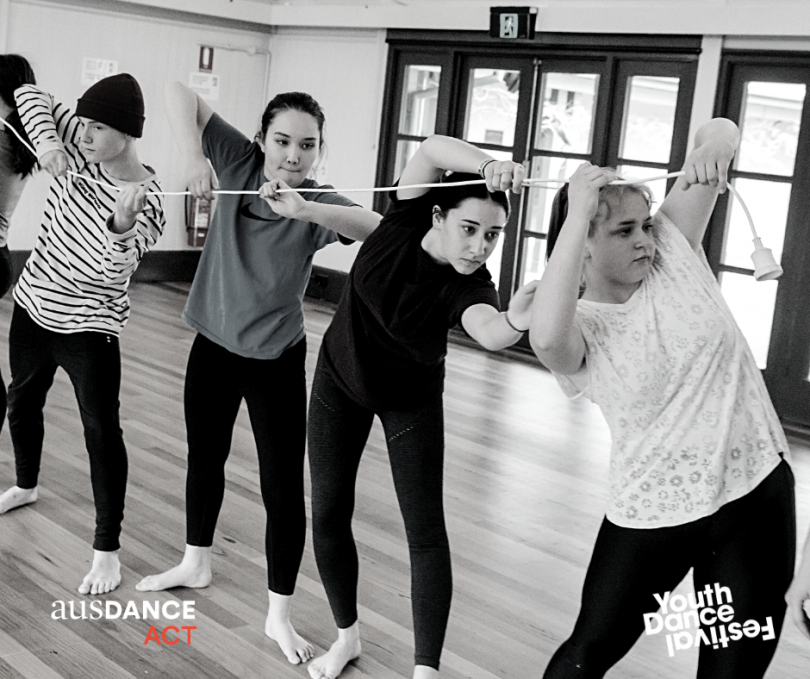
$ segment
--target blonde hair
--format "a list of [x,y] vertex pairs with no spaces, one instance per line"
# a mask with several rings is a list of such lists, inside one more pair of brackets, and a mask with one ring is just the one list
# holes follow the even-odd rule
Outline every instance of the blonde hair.
[[[567,216],[568,208],[568,184],[566,183],[558,190],[553,199],[547,235],[546,259],[550,257],[558,236]],[[640,195],[645,201],[649,209],[655,201],[651,190],[646,184],[640,183],[632,184],[609,184],[601,188],[599,192],[599,205],[605,205],[607,213],[604,217],[609,217],[611,208],[609,200],[616,197],[620,202],[626,194]],[[593,237],[597,224],[597,217],[594,217],[589,224],[588,237]],[[613,168],[601,168],[605,170],[613,170]],[[623,179],[617,175],[616,179]]]
[[[598,207],[605,206],[606,212],[601,219],[609,219],[611,211],[611,205],[610,201],[615,198],[620,204],[626,194],[640,195],[645,202],[648,208],[651,208],[654,201],[654,197],[650,188],[645,183],[635,183],[633,184],[609,184],[601,188],[599,192]],[[589,225],[588,237],[592,237],[595,231],[597,224],[597,217],[599,213],[597,207],[597,215],[591,221]],[[618,176],[616,178],[620,180],[623,178]]]

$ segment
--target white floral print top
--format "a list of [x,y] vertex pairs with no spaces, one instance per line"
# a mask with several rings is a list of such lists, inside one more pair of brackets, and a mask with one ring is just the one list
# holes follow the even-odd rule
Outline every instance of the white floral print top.
[[610,304],[579,300],[575,319],[587,345],[584,368],[571,376],[555,375],[568,396],[584,395],[600,406],[612,434],[608,519],[616,525],[633,528],[649,528],[679,525],[712,514],[722,506],[750,492],[780,463],[779,453],[789,454],[786,439],[754,358],[725,301],[702,251],[697,254],[677,227],[660,212],[653,219],[658,251],[649,274],[626,304]]

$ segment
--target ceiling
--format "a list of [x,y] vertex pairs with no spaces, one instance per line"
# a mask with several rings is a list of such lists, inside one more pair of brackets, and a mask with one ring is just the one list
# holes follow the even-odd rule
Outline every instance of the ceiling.
[[[434,5],[442,0],[250,0],[261,4],[293,6],[297,7],[310,6],[326,6],[367,7],[395,6]],[[463,2],[468,2],[480,4],[480,0],[459,0]]]

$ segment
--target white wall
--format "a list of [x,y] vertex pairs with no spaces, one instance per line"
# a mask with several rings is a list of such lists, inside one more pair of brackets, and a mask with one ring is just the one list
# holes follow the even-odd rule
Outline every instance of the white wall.
[[532,6],[538,8],[537,31],[562,32],[691,34],[777,36],[810,36],[810,3],[805,0],[533,0],[526,2],[494,2],[490,0],[406,0],[401,3],[396,0],[292,0],[288,2],[265,0],[127,0],[135,4],[196,12],[212,16],[231,17],[278,26],[322,26],[356,28],[402,28],[468,30],[488,30],[489,8],[493,6]]
[[[143,137],[138,143],[139,158],[157,171],[166,191],[183,190],[181,169],[164,110],[163,86],[169,80],[188,81],[189,73],[198,70],[199,44],[232,46],[267,51],[268,33],[241,31],[163,20],[135,17],[50,3],[12,0],[8,5],[8,24],[0,27],[5,33],[5,52],[22,54],[32,63],[40,85],[72,108],[86,87],[81,82],[82,58],[91,57],[118,60],[119,72],[129,72],[139,80],[146,102],[146,120]],[[265,94],[266,58],[260,53],[250,57],[246,52],[214,49],[214,73],[221,76],[220,98],[211,106],[250,137],[257,131]],[[8,245],[12,250],[31,249],[35,241],[48,183],[47,175],[40,173],[29,182],[13,218]],[[167,228],[156,249],[177,250],[187,248],[182,197],[166,197]]]

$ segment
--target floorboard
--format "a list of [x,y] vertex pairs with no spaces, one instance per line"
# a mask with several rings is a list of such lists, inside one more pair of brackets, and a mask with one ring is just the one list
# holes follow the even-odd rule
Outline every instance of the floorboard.
[[[288,678],[308,676],[304,667],[292,667],[262,631],[267,602],[263,538],[264,512],[259,492],[255,450],[245,408],[240,411],[227,471],[226,496],[214,544],[214,581],[209,588],[144,594],[133,589],[142,576],[174,566],[183,554],[184,526],[185,435],[182,404],[183,375],[194,333],[179,319],[186,293],[185,285],[137,283],[132,286],[133,313],[121,340],[123,373],[121,416],[131,464],[122,547],[123,579],[121,588],[99,600],[141,607],[143,602],[195,601],[195,621],[52,619],[55,602],[91,603],[75,591],[90,564],[93,515],[87,459],[75,399],[64,373],[58,373],[46,407],[46,435],[39,502],[0,517],[0,679],[165,677],[175,679]],[[452,344],[447,360],[446,417],[446,511],[453,555],[455,593],[442,666],[444,679],[520,679],[539,677],[552,652],[569,633],[578,610],[581,584],[606,501],[609,435],[598,409],[589,403],[564,399],[552,376],[535,365]],[[364,653],[343,676],[347,679],[397,679],[410,676],[412,650],[408,557],[380,426],[375,422],[359,473],[355,530],[361,562],[360,604]],[[670,659],[662,637],[644,637],[609,675],[610,679],[681,679],[694,676],[696,653],[683,650]],[[323,650],[334,639],[331,615],[316,570],[309,533],[295,601],[295,622],[300,632]],[[768,678],[804,678],[810,674],[810,645],[788,621]],[[810,521],[810,446],[792,439],[800,536],[806,535]],[[332,315],[328,307],[307,301],[308,375],[311,379],[320,342]],[[170,645],[145,642],[151,626],[194,625],[190,640]],[[14,484],[14,469],[7,429],[0,433],[0,488]],[[8,377],[7,342],[11,295],[0,301],[0,369]]]

